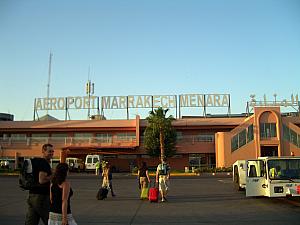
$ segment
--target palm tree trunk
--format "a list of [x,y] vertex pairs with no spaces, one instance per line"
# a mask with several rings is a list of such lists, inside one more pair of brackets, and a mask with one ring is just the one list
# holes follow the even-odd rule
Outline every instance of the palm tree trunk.
[[162,162],[165,157],[164,141],[164,133],[162,128],[160,128],[160,144],[161,156],[161,160]]

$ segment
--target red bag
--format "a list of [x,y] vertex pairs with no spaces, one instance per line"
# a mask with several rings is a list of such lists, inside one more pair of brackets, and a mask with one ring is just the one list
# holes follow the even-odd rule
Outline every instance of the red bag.
[[298,185],[297,188],[297,194],[300,194],[300,185]]
[[158,188],[154,186],[155,187],[151,187],[149,190],[149,201],[152,202],[158,202],[159,190]]

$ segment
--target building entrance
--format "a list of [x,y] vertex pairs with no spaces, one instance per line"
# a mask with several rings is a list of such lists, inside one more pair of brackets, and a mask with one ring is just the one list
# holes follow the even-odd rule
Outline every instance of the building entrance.
[[261,146],[261,157],[270,156],[278,156],[278,146]]

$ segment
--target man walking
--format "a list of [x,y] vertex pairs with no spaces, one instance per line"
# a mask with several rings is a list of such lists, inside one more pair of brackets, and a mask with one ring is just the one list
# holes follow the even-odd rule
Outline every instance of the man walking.
[[44,144],[42,147],[42,158],[36,158],[32,159],[32,167],[34,179],[37,185],[29,190],[29,195],[27,201],[28,206],[26,216],[25,225],[38,225],[41,218],[45,225],[47,225],[48,221],[49,214],[50,198],[49,196],[50,192],[50,188],[51,172],[50,161],[53,157],[54,152],[53,145],[49,144]]
[[161,201],[164,202],[167,200],[166,198],[169,188],[170,170],[170,168],[166,161],[166,158],[162,158],[161,161],[161,165],[160,163],[157,167],[156,176],[156,182],[160,183],[159,184],[159,189],[161,196]]

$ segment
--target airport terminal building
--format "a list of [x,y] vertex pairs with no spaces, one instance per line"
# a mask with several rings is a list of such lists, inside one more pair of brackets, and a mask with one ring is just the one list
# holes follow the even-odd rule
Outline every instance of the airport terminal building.
[[[186,167],[206,168],[221,167],[229,167],[238,159],[251,159],[263,156],[300,156],[300,120],[299,111],[291,113],[285,113],[281,112],[282,104],[272,105],[254,105],[251,113],[214,115],[194,116],[180,116],[173,121],[172,126],[177,130],[177,139],[176,154],[168,160],[173,170],[182,170]],[[127,172],[140,161],[146,161],[149,167],[158,165],[158,158],[151,158],[147,153],[143,143],[144,137],[144,131],[147,126],[147,121],[138,115],[134,119],[108,120],[103,117],[93,117],[89,120],[59,120],[49,117],[36,119],[32,121],[26,121],[0,120],[0,158],[14,163],[15,168],[25,158],[40,156],[41,152],[41,146],[46,143],[52,143],[55,147],[55,159],[64,161],[66,157],[75,157],[83,159],[89,154],[97,154],[110,161],[116,171]],[[177,105],[176,100],[171,99],[170,103]],[[128,105],[128,99],[124,99],[124,104]],[[43,107],[40,102],[36,106]],[[150,102],[155,103],[152,98]],[[110,104],[114,104],[112,100]]]

